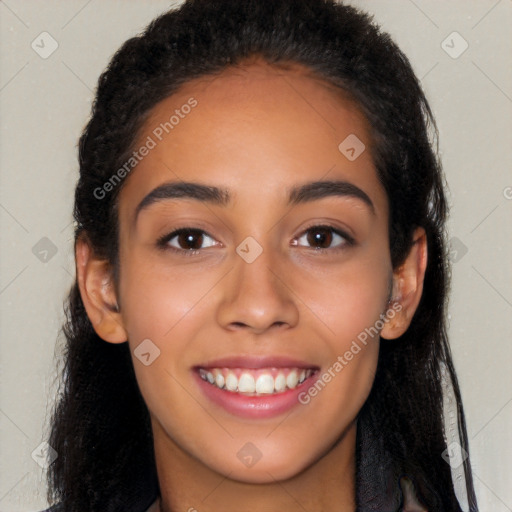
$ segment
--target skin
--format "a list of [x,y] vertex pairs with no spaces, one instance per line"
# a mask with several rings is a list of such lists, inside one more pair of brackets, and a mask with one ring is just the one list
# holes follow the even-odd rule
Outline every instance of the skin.
[[[372,387],[380,341],[377,335],[308,403],[272,419],[242,419],[211,403],[198,389],[191,367],[219,357],[239,355],[283,355],[310,362],[325,372],[365,329],[374,325],[393,303],[401,308],[384,326],[379,336],[392,340],[406,331],[420,299],[427,256],[424,230],[417,229],[408,259],[397,269],[392,269],[388,238],[388,200],[372,162],[369,126],[359,110],[343,95],[295,64],[284,71],[255,60],[212,77],[191,81],[153,109],[139,137],[141,145],[155,128],[192,97],[199,103],[133,170],[119,194],[120,248],[120,281],[114,284],[109,263],[97,257],[84,236],[76,244],[77,275],[84,304],[96,332],[108,343],[128,342],[132,351],[148,337],[160,350],[160,356],[147,367],[133,356],[137,380],[150,412],[161,495],[158,506],[161,511],[188,510],[208,511],[275,510],[355,511],[355,420]],[[229,189],[232,198],[228,205],[216,205],[192,199],[165,199],[142,209],[135,223],[135,208],[153,188],[170,181],[195,182]],[[289,206],[288,188],[318,180],[344,180],[362,189],[372,201],[373,209],[359,198],[334,196]],[[208,232],[195,255],[157,248],[158,238],[186,225]],[[336,235],[323,253],[315,249],[314,237],[303,236],[309,227],[328,224],[354,237],[354,246]],[[356,134],[367,148],[355,161],[349,161],[337,147],[349,134]],[[248,263],[234,250],[249,235],[264,249],[254,262]],[[261,452],[261,459],[251,468],[242,464],[236,454],[249,441]],[[171,245],[180,247],[175,237]]]

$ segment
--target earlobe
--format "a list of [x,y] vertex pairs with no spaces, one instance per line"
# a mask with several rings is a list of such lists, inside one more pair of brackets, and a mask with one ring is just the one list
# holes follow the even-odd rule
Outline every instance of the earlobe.
[[77,239],[75,246],[76,270],[78,283],[84,307],[96,333],[104,340],[111,343],[122,343],[127,341],[127,334],[123,324],[121,315],[117,306],[117,301],[110,264],[107,260],[99,258],[95,255],[88,240],[84,235]]
[[[389,303],[393,305],[388,310],[387,321],[381,332],[381,338],[388,339],[396,339],[406,332],[411,322],[420,301],[422,295],[424,278],[427,264],[427,243],[425,230],[422,228],[417,228],[413,235],[413,243],[406,259],[395,271],[393,275],[393,298]],[[389,312],[393,312],[392,316]]]

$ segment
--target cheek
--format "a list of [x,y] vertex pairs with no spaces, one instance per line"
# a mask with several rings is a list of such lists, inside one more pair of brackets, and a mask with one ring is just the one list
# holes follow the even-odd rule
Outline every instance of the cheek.
[[129,336],[130,344],[135,345],[139,339],[150,338],[156,340],[165,345],[172,339],[173,348],[179,349],[180,341],[183,336],[178,339],[173,335],[176,330],[181,330],[185,327],[190,328],[190,322],[182,320],[188,319],[215,284],[216,280],[212,273],[203,273],[195,277],[186,271],[176,271],[168,266],[163,267],[156,264],[149,264],[141,259],[140,263],[134,258],[125,264],[125,272],[121,285],[121,289],[123,321]]
[[[304,397],[304,402],[331,403],[333,412],[331,421],[338,422],[340,408],[346,412],[351,411],[354,417],[364,402],[372,386],[377,365],[380,339],[379,334],[383,326],[386,315],[390,282],[392,274],[390,264],[385,258],[366,258],[362,257],[343,267],[321,275],[311,275],[299,285],[297,281],[297,292],[315,315],[309,314],[310,329],[315,332],[319,348],[327,357],[320,378],[321,382]],[[316,400],[316,395],[323,395],[322,400]]]
[[[197,348],[194,344],[208,314],[208,305],[207,294],[217,280],[210,274],[203,273],[202,277],[194,277],[184,272],[169,271],[169,267],[160,266],[134,257],[124,263],[125,272],[120,290],[122,301],[123,321],[127,330],[136,378],[141,392],[150,411],[160,418],[171,418],[175,424],[171,430],[179,432],[187,430],[179,422],[179,415],[170,415],[170,411],[180,411],[187,415],[205,415],[190,397],[188,386],[190,361],[197,357]],[[142,353],[149,353],[149,357],[140,357]],[[185,393],[183,386],[188,389]]]
[[315,321],[314,329],[317,334],[321,331],[327,333],[320,338],[316,336],[320,352],[325,354],[323,366],[317,379],[299,398],[304,407],[309,409],[308,415],[317,418],[322,417],[323,421],[316,423],[316,436],[326,441],[326,446],[357,417],[369,394],[373,384],[377,367],[380,341],[379,333],[382,327],[382,314],[384,313],[387,295],[387,279],[363,281],[357,278],[354,283],[347,279],[342,282],[333,281],[320,292],[310,295],[311,303],[316,305],[322,322]]
[[[146,259],[132,257],[124,263],[125,272],[120,289],[122,304],[123,320],[127,333],[137,380],[142,393],[151,410],[159,410],[163,402],[186,410],[188,403],[181,387],[188,379],[190,366],[197,363],[197,358],[205,348],[197,345],[197,340],[209,339],[204,332],[207,320],[212,318],[212,306],[210,302],[210,294],[220,279],[214,272],[178,272],[167,265],[162,265],[155,262],[148,263]],[[148,357],[138,357],[149,352],[149,363],[146,367]]]
[[323,366],[324,380],[312,392],[311,399],[322,393],[323,399],[315,400],[318,404],[326,402],[332,404],[333,421],[341,408],[352,411],[355,415],[367,396],[373,382],[377,364],[380,340],[379,335],[384,323],[392,274],[391,264],[387,255],[386,246],[383,241],[382,247],[375,246],[365,251],[359,251],[356,256],[348,258],[342,264],[318,267],[307,272],[302,269],[290,274],[291,286],[302,303],[302,318],[303,326],[314,339],[320,353],[324,355]]
[[[317,324],[326,334],[330,340],[329,344],[338,351],[344,351],[344,347],[360,334],[377,323],[386,310],[390,283],[392,275],[390,264],[384,259],[360,257],[341,267],[323,270],[321,275],[317,273],[305,273],[297,280],[295,289],[304,302],[315,315]],[[379,322],[378,329],[382,327]]]

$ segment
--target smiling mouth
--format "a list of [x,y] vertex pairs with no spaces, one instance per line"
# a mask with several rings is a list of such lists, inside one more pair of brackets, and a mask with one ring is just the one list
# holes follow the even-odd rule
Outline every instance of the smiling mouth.
[[277,395],[296,388],[306,380],[316,373],[316,370],[311,368],[260,368],[256,369],[238,368],[198,368],[198,373],[201,378],[216,388],[237,394],[249,396],[260,396]]

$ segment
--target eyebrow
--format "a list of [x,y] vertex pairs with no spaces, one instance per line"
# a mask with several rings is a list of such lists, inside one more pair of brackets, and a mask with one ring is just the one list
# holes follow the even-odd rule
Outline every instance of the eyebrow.
[[231,199],[229,191],[215,186],[211,186],[192,182],[167,182],[154,189],[143,198],[136,208],[135,212],[134,223],[136,222],[140,212],[153,204],[164,200],[177,199],[192,199],[220,206],[225,206],[229,203]]
[[307,183],[299,186],[294,187],[290,190],[289,197],[289,204],[293,205],[312,201],[329,197],[349,197],[361,200],[370,210],[372,214],[375,214],[375,207],[369,196],[361,189],[350,182],[338,180],[330,180],[328,181],[319,181]]
[[[135,212],[134,223],[136,223],[139,213],[151,205],[165,200],[178,199],[192,199],[220,206],[227,206],[231,200],[231,195],[228,189],[192,182],[167,182],[155,188],[143,198],[136,208]],[[336,180],[309,182],[289,189],[288,204],[293,205],[309,202],[329,197],[350,197],[358,199],[368,206],[372,214],[375,214],[375,208],[369,196],[360,188],[349,182]]]

